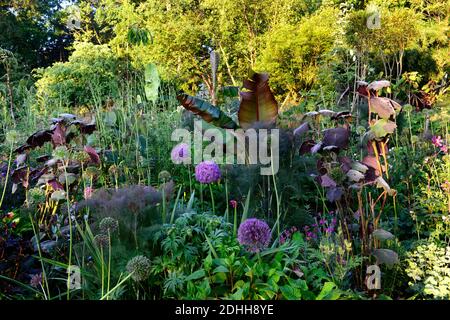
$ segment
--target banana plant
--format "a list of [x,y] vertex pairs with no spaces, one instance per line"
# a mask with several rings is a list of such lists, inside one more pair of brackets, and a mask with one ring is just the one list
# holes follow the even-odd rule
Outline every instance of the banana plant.
[[199,116],[205,121],[212,124],[217,127],[225,129],[235,129],[239,128],[246,129],[250,128],[256,123],[263,123],[269,126],[275,123],[278,113],[278,104],[269,86],[268,81],[269,77],[267,73],[259,73],[251,71],[249,79],[243,81],[243,89],[239,92],[240,98],[240,104],[238,114],[238,124],[218,107],[204,100],[182,93],[177,96],[177,98],[184,108]]

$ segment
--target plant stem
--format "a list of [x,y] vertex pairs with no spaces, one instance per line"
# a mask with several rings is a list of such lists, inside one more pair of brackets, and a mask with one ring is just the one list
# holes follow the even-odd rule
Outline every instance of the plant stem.
[[210,196],[211,194],[212,208],[213,214],[215,214],[215,208],[214,197],[212,188],[211,184],[209,184]]

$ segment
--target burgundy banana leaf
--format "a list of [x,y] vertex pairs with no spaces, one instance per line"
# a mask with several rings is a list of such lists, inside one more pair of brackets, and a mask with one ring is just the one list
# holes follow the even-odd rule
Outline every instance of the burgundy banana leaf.
[[184,108],[201,117],[207,122],[211,123],[216,126],[226,129],[235,129],[239,126],[228,116],[218,108],[207,102],[201,99],[182,93],[177,96],[178,101],[182,104]]
[[273,94],[269,88],[268,79],[268,74],[264,73],[253,73],[249,79],[244,81],[243,86],[245,90],[240,92],[241,100],[238,116],[240,126],[245,129],[251,127],[254,122],[264,122],[271,123],[275,122],[278,112],[278,105]]

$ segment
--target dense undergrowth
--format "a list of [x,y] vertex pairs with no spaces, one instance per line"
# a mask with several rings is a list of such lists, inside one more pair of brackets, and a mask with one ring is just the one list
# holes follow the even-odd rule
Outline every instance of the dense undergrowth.
[[[235,29],[222,19],[225,12],[234,12],[236,24],[245,20],[225,1],[221,11],[217,2],[208,0],[196,10],[174,5],[172,14],[193,28],[181,27],[175,18],[166,24],[159,23],[165,9],[149,0],[135,6],[126,0],[119,8],[104,0],[105,10],[95,23],[109,25],[115,21],[114,35],[96,34],[109,42],[95,45],[92,30],[77,30],[73,53],[68,60],[34,72],[34,80],[17,73],[0,86],[0,176],[0,299],[450,299],[450,106],[448,88],[448,47],[443,44],[449,29],[434,6],[422,11],[417,5],[383,7],[387,23],[383,35],[361,27],[369,13],[363,4],[305,6],[300,12],[277,10],[281,26],[270,19],[267,7],[248,4],[272,27],[250,26],[250,42],[242,32],[226,38]],[[184,128],[193,131],[200,118],[205,128],[280,129],[279,170],[275,175],[259,175],[260,166],[252,164],[181,163],[193,147],[172,141],[173,130]],[[175,28],[195,39],[211,35],[216,41],[209,52],[184,46],[179,52],[158,41]],[[199,9],[215,27],[212,17],[222,18],[218,35],[196,20]],[[6,74],[14,71],[15,56],[8,49],[0,52]],[[380,287],[373,288],[369,271],[374,266],[381,268]],[[429,43],[416,41],[422,30],[427,30]],[[269,80],[265,73],[243,72],[248,66],[259,71],[269,71]],[[335,36],[334,29],[342,31],[346,36]],[[91,7],[84,6],[86,20]],[[144,18],[151,15],[156,18],[150,22]],[[292,40],[284,37],[293,31]]]

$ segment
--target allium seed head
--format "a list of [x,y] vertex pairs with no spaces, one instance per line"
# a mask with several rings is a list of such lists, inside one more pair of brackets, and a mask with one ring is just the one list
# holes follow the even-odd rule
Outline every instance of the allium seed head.
[[108,234],[108,232],[111,233],[118,229],[119,224],[117,220],[111,217],[106,217],[102,219],[99,225],[99,227],[102,233]]
[[136,256],[130,260],[127,264],[126,269],[129,273],[133,273],[130,277],[137,282],[145,280],[149,277],[150,273],[151,262],[150,261],[147,257],[141,255],[137,256]]

